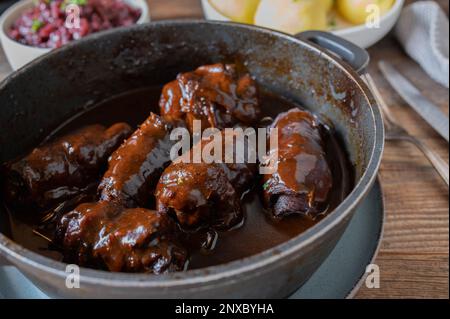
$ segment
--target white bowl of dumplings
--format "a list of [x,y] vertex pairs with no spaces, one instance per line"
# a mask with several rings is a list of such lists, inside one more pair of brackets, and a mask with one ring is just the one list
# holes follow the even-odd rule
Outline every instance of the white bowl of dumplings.
[[[352,7],[352,0],[202,0],[203,11],[207,20],[232,21],[257,25],[294,35],[303,31],[312,30],[329,31],[363,48],[367,48],[378,42],[392,29],[399,17],[405,0],[385,0],[386,5],[377,6],[374,11],[367,11],[367,15],[372,14],[371,18],[364,16],[364,12],[359,7],[359,18],[352,19],[351,15],[347,19],[337,12],[357,10],[356,5]],[[379,0],[364,0],[360,2],[353,0],[357,3],[364,3],[364,10],[374,10],[370,5],[380,3]],[[367,21],[370,23],[360,23],[360,21]],[[379,20],[375,19],[378,14]]]

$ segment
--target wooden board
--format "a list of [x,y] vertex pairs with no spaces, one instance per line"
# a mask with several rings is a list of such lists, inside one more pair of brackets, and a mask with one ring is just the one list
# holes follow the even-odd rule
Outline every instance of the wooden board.
[[[385,233],[380,253],[376,261],[380,267],[381,277],[381,288],[372,290],[363,287],[355,297],[360,298],[449,298],[449,292],[449,209],[448,190],[428,162],[415,147],[404,143],[394,143],[388,142],[380,172],[380,176],[385,195],[387,219]],[[390,61],[448,115],[449,91],[431,80],[420,67],[405,55],[392,34],[370,49],[372,60],[370,72],[379,86],[386,100],[400,121],[409,132],[423,140],[448,161],[449,145],[441,138],[413,111],[409,108],[384,80],[377,68],[377,62],[382,59]],[[148,0],[153,20],[181,18],[203,18],[200,0]],[[0,49],[0,80],[11,71]],[[438,0],[447,13],[449,2],[445,0]]]

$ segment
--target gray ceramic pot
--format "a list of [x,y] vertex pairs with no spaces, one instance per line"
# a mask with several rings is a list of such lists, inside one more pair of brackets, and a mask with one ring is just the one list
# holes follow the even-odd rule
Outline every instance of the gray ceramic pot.
[[[105,297],[132,298],[250,298],[285,297],[301,286],[324,260],[336,244],[352,217],[355,208],[369,191],[376,177],[382,154],[384,139],[383,124],[379,109],[370,92],[355,70],[362,71],[369,60],[365,51],[327,33],[308,33],[293,37],[266,29],[230,23],[195,21],[167,21],[104,32],[73,43],[42,57],[16,72],[0,84],[0,162],[10,159],[29,149],[42,139],[44,134],[81,109],[115,94],[139,87],[167,82],[179,72],[190,70],[202,64],[224,61],[238,61],[245,64],[263,87],[300,101],[309,109],[321,114],[332,122],[344,143],[356,169],[356,187],[344,202],[324,220],[304,233],[279,246],[254,256],[219,266],[159,276],[111,273],[81,268],[81,286],[78,290],[65,288],[65,264],[48,259],[24,248],[0,233],[0,253],[7,262],[17,267],[49,296],[94,298]],[[341,58],[327,52],[324,47],[337,53]]]

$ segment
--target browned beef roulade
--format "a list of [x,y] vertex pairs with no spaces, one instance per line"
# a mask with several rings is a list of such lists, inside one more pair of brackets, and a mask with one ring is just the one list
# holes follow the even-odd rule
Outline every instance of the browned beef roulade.
[[[242,221],[243,215],[240,200],[243,194],[252,187],[252,183],[255,172],[255,165],[244,163],[240,164],[206,163],[185,162],[187,158],[193,159],[192,154],[195,147],[172,163],[164,172],[160,179],[156,190],[157,208],[160,212],[164,212],[176,217],[181,226],[185,229],[194,229],[211,227],[223,230],[231,228]],[[200,142],[202,150],[211,139],[205,139]],[[223,137],[223,133],[218,134]],[[222,143],[225,144],[225,138]]]
[[42,209],[57,204],[74,196],[85,190],[91,184],[95,184],[106,168],[108,158],[131,133],[129,125],[122,123],[118,123],[109,128],[99,125],[88,126],[68,135],[59,138],[52,142],[36,148],[21,160],[7,164],[4,168],[5,175],[4,192],[6,201],[20,207],[36,207]]
[[161,116],[169,122],[179,125],[183,122],[192,133],[194,120],[201,120],[201,130],[211,127],[221,129],[239,124],[254,126],[259,121],[260,110],[256,83],[248,73],[238,72],[237,66],[228,64],[216,64],[200,67],[194,71],[178,75],[176,80],[167,84],[164,88],[160,100],[160,106]]
[[236,192],[229,180],[223,168],[220,164],[186,164],[181,162],[173,164],[167,168],[163,174],[157,187],[157,207],[160,212],[168,213],[176,218],[183,228],[193,230],[203,227],[213,227],[221,229],[229,228],[239,223],[242,218],[241,206],[239,201],[240,197]]
[[278,167],[276,173],[263,176],[263,197],[266,208],[270,210],[274,216],[281,217],[293,214],[303,214],[313,218],[322,210],[332,186],[332,175],[326,159],[319,125],[313,115],[308,112],[297,109],[293,109],[279,115],[271,127],[278,129]]
[[57,226],[57,240],[63,248],[66,261],[86,266],[117,272],[141,272],[157,274],[183,270],[187,259],[187,251],[178,244],[178,237],[179,231],[174,221],[167,215],[141,208],[127,209],[116,203],[116,202],[103,202],[83,204],[64,216]]
[[153,193],[155,187],[160,175],[164,169],[170,162],[170,151],[173,144],[170,140],[170,126],[163,120],[159,116],[152,113],[148,119],[134,132],[132,136],[113,153],[109,162],[109,168],[103,177],[99,187],[100,196],[100,200],[105,201],[119,200],[127,207],[131,207],[144,206]]
[[99,186],[100,201],[96,203],[81,204],[72,211],[64,215],[57,225],[56,232],[56,242],[62,246],[64,255],[67,261],[117,272],[146,272],[158,274],[164,272],[182,270],[187,259],[187,253],[177,242],[178,227],[170,216],[142,208],[133,208],[145,206],[151,196],[161,173],[170,162],[170,150],[172,146],[170,139],[170,126],[158,116],[152,113],[146,120],[112,155],[109,161],[109,167]]

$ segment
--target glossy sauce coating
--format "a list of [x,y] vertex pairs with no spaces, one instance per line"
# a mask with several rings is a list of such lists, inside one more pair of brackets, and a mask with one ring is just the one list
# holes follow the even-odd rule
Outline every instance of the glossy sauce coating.
[[103,177],[99,187],[100,201],[96,203],[82,204],[62,217],[56,228],[56,238],[62,245],[65,258],[83,265],[115,271],[130,272],[148,272],[157,273],[182,270],[187,257],[187,252],[174,242],[177,232],[177,228],[174,222],[168,215],[164,215],[142,208],[129,209],[138,206],[142,207],[146,204],[163,169],[170,161],[170,127],[158,116],[152,113],[146,120],[112,155],[109,161],[109,168]]
[[[331,129],[324,129],[323,142],[327,160],[330,165],[333,176],[333,186],[329,194],[327,202],[328,210],[313,220],[299,214],[290,215],[283,218],[272,218],[270,214],[264,214],[263,202],[256,191],[251,191],[240,202],[244,219],[239,225],[228,230],[219,230],[211,232],[208,228],[188,235],[192,238],[184,238],[187,234],[183,234],[182,244],[189,252],[189,269],[195,269],[222,264],[250,256],[274,247],[291,239],[316,224],[326,212],[330,212],[340,204],[353,187],[353,169],[338,135]],[[157,106],[161,91],[160,86],[131,91],[118,96],[114,96],[82,114],[78,115],[54,132],[51,136],[61,136],[77,128],[94,123],[109,125],[118,121],[125,121],[134,127],[147,117],[149,111],[159,112],[151,106]],[[33,224],[26,224],[19,220],[14,209],[0,209],[0,231],[25,247],[56,260],[63,260],[61,250],[56,250],[44,239],[33,233],[37,226]],[[261,90],[259,98],[261,102],[262,116],[269,116],[274,118],[281,112],[301,106],[290,100],[285,99],[278,94]],[[147,203],[145,208],[151,210],[155,209],[152,203]],[[101,266],[89,265],[89,267],[107,269],[101,262]],[[95,188],[91,198],[88,202],[95,200]],[[210,243],[204,248],[198,248],[206,242]],[[43,233],[50,237],[53,232]],[[252,179],[257,183],[257,177]],[[246,181],[246,176],[241,179]],[[237,183],[232,183],[235,188]]]
[[212,227],[222,229],[227,229],[239,223],[242,219],[242,212],[239,197],[220,164],[207,164],[203,163],[195,164],[176,163],[168,167],[164,172],[157,187],[156,195],[157,201],[157,210],[175,216],[177,220],[184,229],[191,230],[195,230],[199,228]]
[[187,259],[187,251],[176,242],[179,232],[174,221],[167,215],[142,208],[126,209],[114,202],[100,202],[83,204],[64,216],[57,226],[56,233],[57,242],[61,245],[65,254],[65,261],[95,268],[104,269],[115,272],[141,272],[159,274],[166,272],[183,270]]
[[157,207],[158,211],[174,215],[184,229],[212,228],[225,230],[237,225],[242,221],[243,213],[240,201],[243,193],[249,190],[252,186],[256,168],[255,165],[243,163],[239,164],[225,164],[225,151],[222,152],[222,163],[205,163],[202,159],[202,163],[195,163],[193,153],[196,149],[202,150],[216,138],[222,141],[222,149],[225,150],[225,145],[231,140],[226,140],[223,132],[202,140],[197,148],[195,147],[175,160],[164,172],[161,177],[156,190]]
[[324,209],[320,206],[326,203],[333,183],[332,176],[326,157],[323,141],[320,130],[319,124],[311,113],[296,108],[284,113],[280,114],[271,126],[278,129],[278,165],[276,173],[263,176],[263,195],[266,208],[270,209],[273,215],[277,217],[282,217],[292,214],[303,214],[313,218]]
[[107,128],[101,125],[95,125],[87,126],[77,131],[59,138],[54,141],[36,148],[29,154],[17,162],[8,163],[5,167],[5,176],[4,192],[6,201],[20,207],[36,207],[41,209],[50,207],[83,192],[92,183],[97,184],[110,154],[132,133],[129,124],[119,123]]
[[235,65],[229,64],[216,64],[203,66],[192,72],[178,74],[177,79],[164,86],[160,100],[160,112],[162,117],[169,122],[184,125],[193,133],[193,120],[200,120],[202,129],[212,127],[221,129],[234,126],[240,123],[250,126],[255,125],[259,119],[260,113],[256,83],[248,73],[239,74]]
[[157,115],[152,113],[148,119],[134,132],[132,136],[113,153],[109,161],[109,167],[102,180],[99,187],[100,200],[105,201],[117,200],[123,203],[127,207],[131,207],[144,206],[153,193],[155,187],[160,175],[165,167],[170,163],[170,150],[173,144],[170,140],[170,126]]

